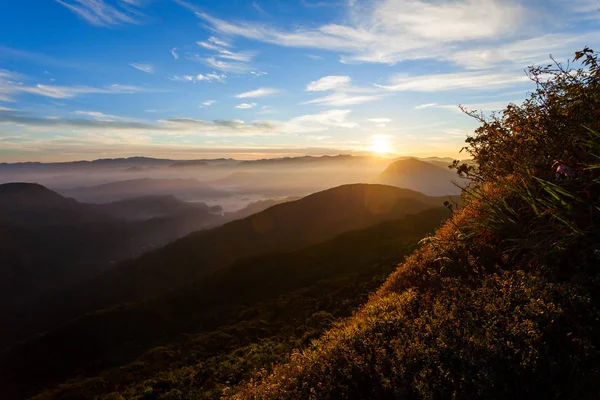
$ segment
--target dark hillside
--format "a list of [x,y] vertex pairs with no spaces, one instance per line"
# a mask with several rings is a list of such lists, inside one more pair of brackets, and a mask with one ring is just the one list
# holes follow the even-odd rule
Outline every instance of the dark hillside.
[[[120,366],[136,359],[139,354],[157,346],[167,346],[150,351],[137,362],[126,367],[107,370],[97,378],[77,380],[40,398],[69,398],[92,397],[118,390],[127,398],[136,398],[150,385],[162,393],[169,389],[191,390],[191,378],[200,386],[215,387],[211,394],[201,398],[213,398],[228,382],[233,383],[260,367],[231,359],[233,352],[255,350],[248,357],[262,357],[266,363],[278,360],[294,347],[305,345],[336,318],[349,315],[404,257],[422,236],[436,227],[449,213],[447,209],[438,208],[362,230],[344,234],[326,242],[288,253],[282,252],[237,261],[230,267],[154,300],[128,304],[84,316],[15,349],[4,360],[4,366],[9,368],[14,383],[22,380],[30,389],[35,385],[60,381],[79,374],[92,375],[106,368]],[[260,344],[264,339],[273,345],[271,349]],[[221,369],[221,373],[209,373],[208,368]],[[157,380],[170,382],[157,385],[150,382]],[[182,354],[174,358],[168,355]]]
[[[117,267],[78,287],[53,303],[52,309],[65,310],[77,314],[82,312],[128,301],[147,299],[158,296],[187,283],[211,271],[230,264],[237,259],[277,251],[290,251],[330,239],[341,233],[374,225],[380,222],[423,211],[441,205],[445,199],[426,196],[418,192],[381,185],[356,184],[343,186],[317,193],[299,200],[277,205],[257,214],[208,231],[196,232],[161,249],[144,255],[140,258]],[[73,297],[82,301],[73,302]]]

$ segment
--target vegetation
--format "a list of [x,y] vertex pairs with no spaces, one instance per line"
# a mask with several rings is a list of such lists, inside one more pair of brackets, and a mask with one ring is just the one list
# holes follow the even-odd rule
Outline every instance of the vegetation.
[[150,301],[128,304],[86,315],[23,345],[4,356],[0,375],[5,378],[3,395],[16,397],[34,394],[36,389],[61,382],[79,375],[90,378],[73,379],[56,388],[40,394],[38,398],[80,399],[97,397],[118,398],[111,392],[117,392],[124,398],[176,398],[177,393],[192,393],[195,398],[218,399],[225,388],[235,384],[261,368],[283,360],[290,351],[301,348],[317,337],[337,319],[348,316],[382,283],[399,262],[414,249],[420,239],[449,216],[448,210],[441,207],[362,230],[347,233],[326,242],[291,252],[275,253],[237,261],[232,266],[169,294]]
[[362,309],[344,323],[333,328],[303,352],[294,352],[284,364],[258,374],[248,383],[225,394],[237,399],[489,398],[597,398],[600,388],[600,342],[599,276],[600,161],[600,70],[596,53],[586,48],[575,57],[583,65],[576,71],[557,64],[528,70],[539,88],[522,106],[511,105],[501,114],[488,119],[471,112],[483,123],[466,145],[475,162],[468,165],[455,164],[461,174],[474,180],[464,191],[465,205],[394,273]]

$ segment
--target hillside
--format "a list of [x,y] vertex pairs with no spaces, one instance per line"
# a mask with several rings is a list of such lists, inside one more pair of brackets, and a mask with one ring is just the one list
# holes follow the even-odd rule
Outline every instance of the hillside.
[[314,194],[296,201],[280,204],[241,220],[237,220],[211,230],[196,232],[163,248],[146,254],[137,259],[123,264],[71,290],[58,298],[41,305],[36,314],[52,319],[56,314],[74,316],[87,311],[129,301],[147,299],[163,294],[221,267],[229,265],[237,259],[278,251],[291,251],[330,239],[344,232],[360,229],[388,220],[440,206],[447,199],[427,196],[413,191],[380,185],[355,184],[343,186]]
[[257,374],[248,383],[225,394],[225,398],[241,399],[426,398],[536,398],[593,399],[600,393],[600,289],[598,270],[600,263],[600,173],[600,132],[600,65],[595,53],[587,48],[574,59],[583,63],[583,69],[570,71],[560,65],[528,70],[538,89],[522,106],[511,105],[498,115],[485,119],[473,113],[481,123],[466,147],[476,163],[457,166],[460,172],[474,182],[464,191],[465,205],[395,272],[365,306],[346,321],[333,328],[304,351],[295,353],[271,371]]
[[221,215],[214,215],[215,210],[201,203],[187,204],[171,197],[158,197],[131,199],[122,202],[99,205],[80,203],[72,199],[66,198],[40,185],[19,183],[0,185],[0,281],[0,340],[2,348],[13,339],[30,330],[23,327],[30,314],[27,307],[38,302],[39,298],[81,282],[115,266],[120,261],[138,256],[143,253],[162,246],[194,231],[218,225],[225,221]]
[[460,193],[460,189],[451,182],[459,179],[455,173],[447,168],[443,168],[430,162],[423,161],[413,158],[408,158],[395,161],[386,168],[379,176],[379,182],[386,184],[404,188],[409,188],[430,195],[438,196],[445,195],[456,195]]
[[[282,359],[295,346],[308,344],[336,319],[350,314],[382,281],[427,232],[431,231],[450,213],[444,208],[437,208],[361,230],[347,233],[325,242],[290,252],[279,252],[236,261],[231,267],[178,289],[174,292],[146,302],[132,303],[83,316],[16,349],[3,358],[0,376],[9,376],[13,385],[22,382],[29,391],[36,385],[55,384],[80,374],[91,378],[81,378],[43,394],[40,398],[78,399],[106,395],[118,389],[125,398],[136,398],[155,385],[156,395],[172,390],[190,390],[194,387],[213,387],[202,398],[214,398],[227,385],[234,383],[261,367],[250,363],[254,353],[262,359],[261,365]],[[235,355],[241,352],[247,355],[241,359]]]
[[113,182],[94,186],[90,186],[61,189],[56,189],[59,193],[65,196],[72,197],[82,202],[101,203],[117,201],[135,197],[175,195],[179,199],[186,200],[209,199],[221,197],[227,197],[228,193],[208,186],[195,179],[164,179],[142,178],[129,180]]

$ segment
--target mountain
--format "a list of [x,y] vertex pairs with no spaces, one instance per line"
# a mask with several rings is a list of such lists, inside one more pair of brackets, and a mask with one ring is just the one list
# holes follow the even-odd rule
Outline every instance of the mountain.
[[97,221],[102,217],[90,207],[79,203],[73,199],[66,198],[43,186],[31,183],[11,183],[0,185],[0,221],[40,225],[62,223],[70,223],[74,221],[85,222]]
[[126,259],[133,258],[148,251],[162,246],[194,231],[215,226],[224,222],[219,210],[201,203],[184,203],[172,197],[147,197],[100,205],[80,203],[72,199],[64,197],[40,185],[24,183],[0,185],[0,319],[0,341],[7,341],[9,336],[15,337],[16,328],[23,319],[19,313],[42,296],[50,294],[86,280]]
[[229,193],[208,186],[195,179],[162,179],[143,178],[137,179],[113,182],[95,186],[71,188],[65,189],[57,189],[58,192],[65,196],[73,197],[79,201],[101,203],[121,200],[134,197],[149,196],[158,196],[173,195],[180,199],[189,200],[209,199],[226,197]]
[[97,209],[103,213],[124,220],[146,220],[154,218],[163,218],[181,214],[187,214],[196,211],[202,211],[207,213],[218,214],[223,210],[218,206],[210,207],[203,203],[196,203],[184,202],[171,195],[164,195],[160,196],[151,196],[130,198],[119,201],[97,205]]
[[[258,365],[239,364],[242,359],[250,360],[253,353],[269,348],[269,355],[265,354],[265,364],[281,358],[297,343],[308,344],[336,319],[348,315],[359,306],[415,245],[420,238],[450,215],[447,209],[437,208],[341,235],[321,243],[290,252],[279,252],[239,260],[230,266],[207,277],[187,284],[168,294],[147,301],[126,304],[83,316],[32,340],[3,356],[0,376],[10,377],[11,385],[6,385],[5,396],[23,381],[25,392],[36,386],[52,385],[75,375],[92,376],[72,381],[58,389],[43,394],[41,398],[73,399],[101,397],[118,390],[124,398],[138,398],[150,385],[158,397],[170,390],[191,390],[190,386],[203,387],[215,397],[228,385],[234,384],[242,377],[258,369]],[[237,373],[238,367],[246,372]]]
[[[356,184],[343,186],[317,193],[299,200],[280,204],[241,220],[237,220],[213,229],[195,232],[160,249],[145,254],[136,259],[125,262],[89,280],[41,302],[31,309],[22,319],[29,333],[34,329],[30,326],[49,326],[87,312],[127,302],[147,300],[169,292],[231,264],[239,259],[274,252],[292,251],[330,239],[344,232],[365,228],[387,220],[394,219],[440,206],[445,199],[430,197],[414,191],[381,185]],[[11,330],[21,332],[15,327]]]
[[281,199],[270,199],[257,201],[249,204],[243,208],[239,210],[232,212],[227,212],[223,215],[225,219],[233,220],[242,219],[258,213],[263,211],[273,206],[287,202],[299,200],[299,198],[295,197],[288,197]]
[[396,161],[389,165],[379,176],[379,182],[403,188],[408,188],[431,195],[456,195],[460,193],[460,188],[458,188],[451,182],[459,180],[458,175],[454,172],[431,163],[413,158],[409,158]]
[[317,193],[296,201],[280,204],[241,220],[234,221],[212,230],[196,232],[165,247],[103,274],[80,289],[98,305],[103,306],[113,303],[150,298],[184,284],[208,272],[230,264],[237,259],[277,251],[289,251],[324,241],[344,232],[363,228],[388,220],[440,206],[445,199],[427,196],[410,190],[381,185],[356,184],[343,186]]

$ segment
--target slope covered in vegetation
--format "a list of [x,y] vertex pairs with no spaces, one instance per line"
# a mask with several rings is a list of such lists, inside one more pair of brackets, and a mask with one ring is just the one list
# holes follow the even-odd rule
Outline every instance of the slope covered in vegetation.
[[496,398],[598,398],[600,391],[600,270],[600,174],[600,70],[596,54],[587,49],[576,55],[582,69],[568,72],[559,65],[528,70],[539,89],[521,106],[511,105],[501,114],[487,119],[472,112],[483,124],[468,141],[467,150],[477,164],[457,166],[460,172],[474,181],[463,193],[466,205],[416,252],[391,277],[360,311],[313,343],[308,350],[293,353],[285,363],[255,376],[249,383],[224,394],[236,399]]
[[74,399],[102,397],[118,391],[124,398],[173,398],[178,393],[191,392],[198,398],[209,399],[218,398],[225,387],[236,383],[263,367],[282,360],[293,349],[306,345],[339,318],[348,316],[385,280],[396,264],[409,254],[423,236],[431,232],[451,214],[446,208],[440,207],[362,230],[346,233],[331,240],[296,251],[276,253],[240,260],[230,267],[169,294],[147,302],[132,303],[86,315],[26,343],[3,356],[0,365],[0,384],[5,398],[20,398],[41,388],[80,376],[39,395],[40,399]]

